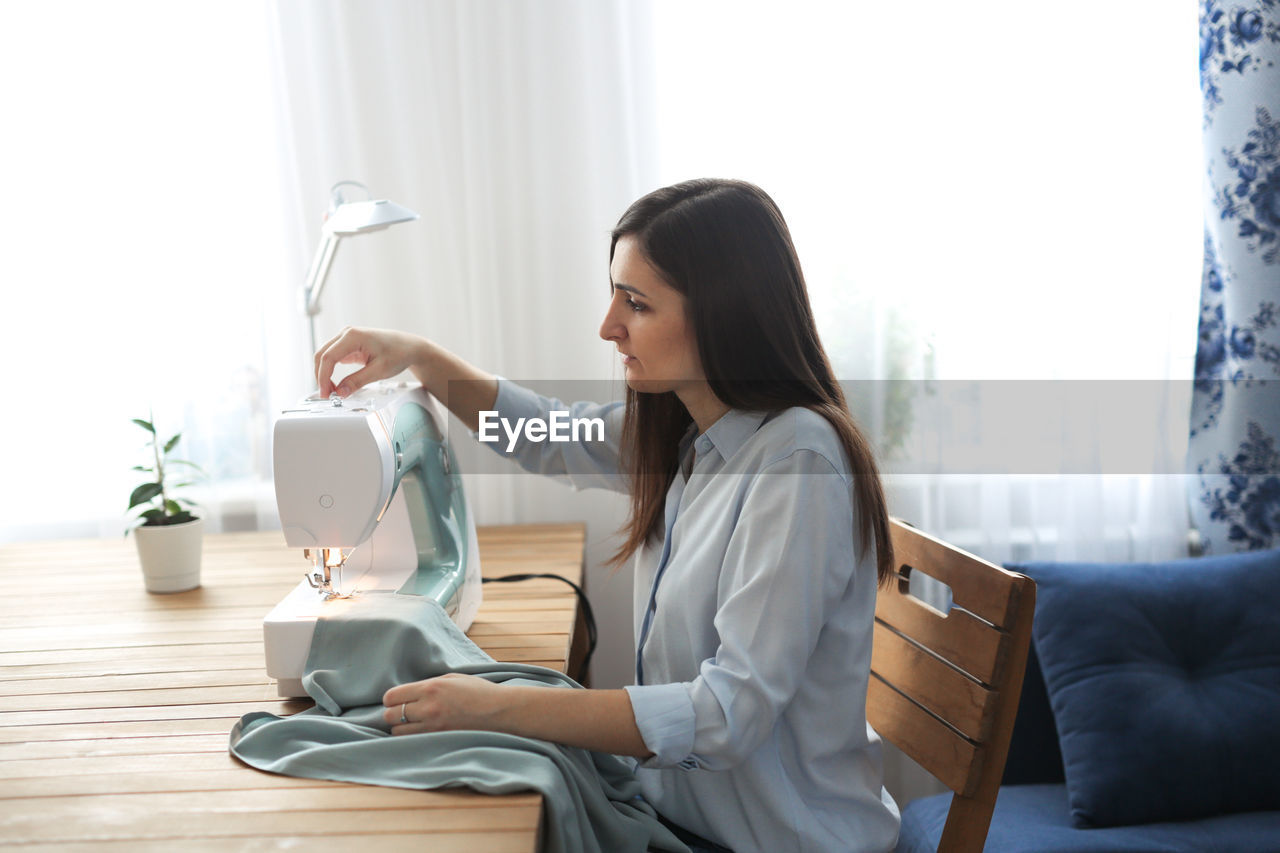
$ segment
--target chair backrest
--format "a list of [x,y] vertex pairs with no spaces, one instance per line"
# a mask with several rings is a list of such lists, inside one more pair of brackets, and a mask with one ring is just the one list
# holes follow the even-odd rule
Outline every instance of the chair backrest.
[[[873,728],[951,789],[953,797],[938,851],[982,851],[1007,755],[1021,689],[1034,614],[1035,584],[1030,578],[1001,568],[918,531],[896,519],[891,522],[897,578],[878,593],[867,714]],[[952,608],[944,614],[907,592],[912,572],[921,572],[951,587]]]

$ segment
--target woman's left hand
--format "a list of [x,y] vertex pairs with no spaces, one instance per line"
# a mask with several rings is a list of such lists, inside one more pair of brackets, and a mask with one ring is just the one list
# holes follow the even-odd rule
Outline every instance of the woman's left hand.
[[383,718],[390,726],[393,735],[466,729],[475,730],[500,730],[499,715],[506,705],[503,701],[504,687],[479,677],[457,673],[450,673],[438,677],[399,685],[386,692],[383,699],[386,710]]

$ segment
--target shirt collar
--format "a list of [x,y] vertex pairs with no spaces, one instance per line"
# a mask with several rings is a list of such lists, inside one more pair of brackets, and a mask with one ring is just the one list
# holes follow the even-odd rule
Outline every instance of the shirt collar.
[[700,453],[704,452],[702,443],[705,438],[720,454],[723,459],[728,460],[735,454],[760,427],[767,417],[768,412],[731,409],[713,424],[704,435],[694,439]]

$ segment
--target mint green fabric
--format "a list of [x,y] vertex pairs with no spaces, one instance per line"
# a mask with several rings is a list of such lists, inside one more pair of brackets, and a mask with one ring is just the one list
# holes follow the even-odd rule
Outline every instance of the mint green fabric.
[[337,614],[318,621],[303,682],[316,707],[284,719],[262,712],[245,715],[230,732],[230,752],[254,768],[285,775],[418,789],[461,787],[497,794],[536,790],[545,797],[542,849],[554,853],[687,851],[642,799],[629,762],[618,757],[500,733],[467,730],[391,737],[383,717],[382,695],[395,685],[452,672],[473,674],[495,682],[533,684],[553,689],[581,689],[562,673],[536,666],[496,662],[462,634],[436,603],[418,596],[374,593],[352,600]]

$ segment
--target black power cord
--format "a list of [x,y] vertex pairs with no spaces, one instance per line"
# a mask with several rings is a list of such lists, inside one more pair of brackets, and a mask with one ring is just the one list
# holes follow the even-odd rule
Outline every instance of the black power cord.
[[525,573],[494,577],[482,578],[483,583],[503,582],[502,583],[526,581],[536,579],[549,579],[561,581],[571,587],[579,600],[587,631],[588,645],[577,676],[577,681],[582,682],[588,673],[588,668],[598,640],[597,628],[590,602],[581,586],[561,575],[549,573]]

